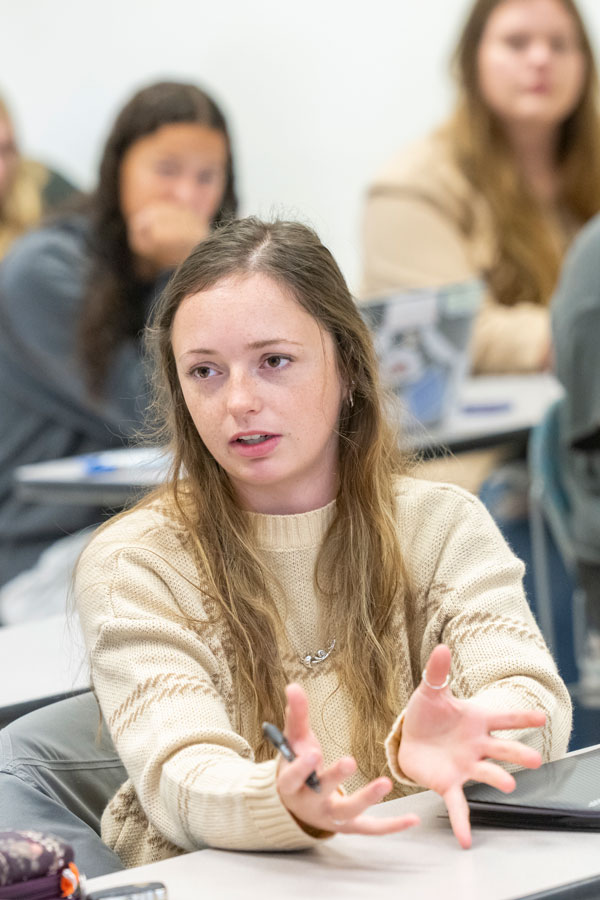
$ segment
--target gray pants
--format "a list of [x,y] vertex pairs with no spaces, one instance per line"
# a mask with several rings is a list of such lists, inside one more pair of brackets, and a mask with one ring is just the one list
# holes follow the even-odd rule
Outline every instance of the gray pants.
[[92,877],[124,869],[120,860],[100,839],[100,819],[104,808],[127,776],[105,727],[99,732],[99,709],[93,693],[85,693],[36,710],[16,720],[0,731],[0,830],[33,829],[56,834],[73,846],[76,864],[86,876]]

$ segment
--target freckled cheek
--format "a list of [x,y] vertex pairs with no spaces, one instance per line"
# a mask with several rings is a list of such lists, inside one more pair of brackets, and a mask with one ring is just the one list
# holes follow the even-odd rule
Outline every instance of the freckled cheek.
[[221,459],[228,449],[228,443],[223,434],[212,423],[207,421],[205,416],[195,415],[193,419],[197,431],[200,437],[207,448],[217,459]]
[[307,431],[318,431],[322,433],[336,429],[338,425],[340,412],[340,403],[337,397],[328,396],[321,398],[316,398],[312,407],[308,412],[311,421],[307,424]]
[[298,386],[281,401],[277,403],[283,420],[289,422],[293,431],[310,432],[314,425],[320,423],[326,416],[327,398],[315,390],[315,384],[320,384],[320,379],[316,378],[314,383],[311,379]]
[[197,396],[195,396],[193,391],[187,391],[183,388],[183,397],[190,416],[199,434],[206,443],[213,429],[211,427],[212,418],[209,411],[207,411],[205,403],[199,401]]

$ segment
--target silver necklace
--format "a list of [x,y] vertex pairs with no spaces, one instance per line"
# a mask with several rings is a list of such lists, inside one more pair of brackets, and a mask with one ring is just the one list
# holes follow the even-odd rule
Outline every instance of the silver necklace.
[[306,667],[310,669],[316,664],[322,662],[328,658],[334,650],[336,643],[336,639],[334,638],[326,650],[321,649],[312,654],[308,654],[302,658],[302,662]]

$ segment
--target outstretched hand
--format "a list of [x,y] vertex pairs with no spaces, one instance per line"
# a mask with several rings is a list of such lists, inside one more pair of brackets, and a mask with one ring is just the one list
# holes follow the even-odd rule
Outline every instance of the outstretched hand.
[[468,805],[463,792],[463,784],[470,779],[485,783],[507,793],[515,789],[514,777],[490,759],[508,762],[527,768],[538,768],[543,760],[538,752],[517,741],[505,740],[491,736],[490,731],[544,726],[546,716],[539,710],[500,712],[489,711],[472,700],[462,700],[454,697],[449,687],[444,685],[449,675],[451,659],[450,650],[444,645],[439,645],[432,653],[426,666],[425,677],[413,694],[406,709],[398,757],[400,769],[415,782],[440,794],[445,801],[454,833],[463,848],[471,846],[471,836]]
[[[356,761],[351,757],[343,757],[327,768],[323,768],[323,760],[320,746],[309,724],[308,703],[305,693],[298,684],[290,684],[286,690],[287,701],[285,727],[285,734],[297,757],[293,762],[288,763],[281,758],[277,778],[277,787],[282,801],[288,810],[300,823],[321,831],[378,835],[401,831],[420,822],[415,814],[392,818],[377,818],[363,815],[366,808],[378,802],[391,790],[392,784],[388,777],[378,778],[352,794],[344,795],[339,789],[340,784],[356,771]],[[304,783],[313,770],[317,771],[321,787],[318,793]]]

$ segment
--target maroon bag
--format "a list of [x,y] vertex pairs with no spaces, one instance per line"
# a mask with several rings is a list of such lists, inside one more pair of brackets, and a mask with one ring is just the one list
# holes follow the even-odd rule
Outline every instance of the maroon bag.
[[80,898],[82,894],[79,874],[74,863],[74,855],[71,846],[55,836],[34,831],[2,831],[0,835],[0,900],[60,900],[60,898]]

